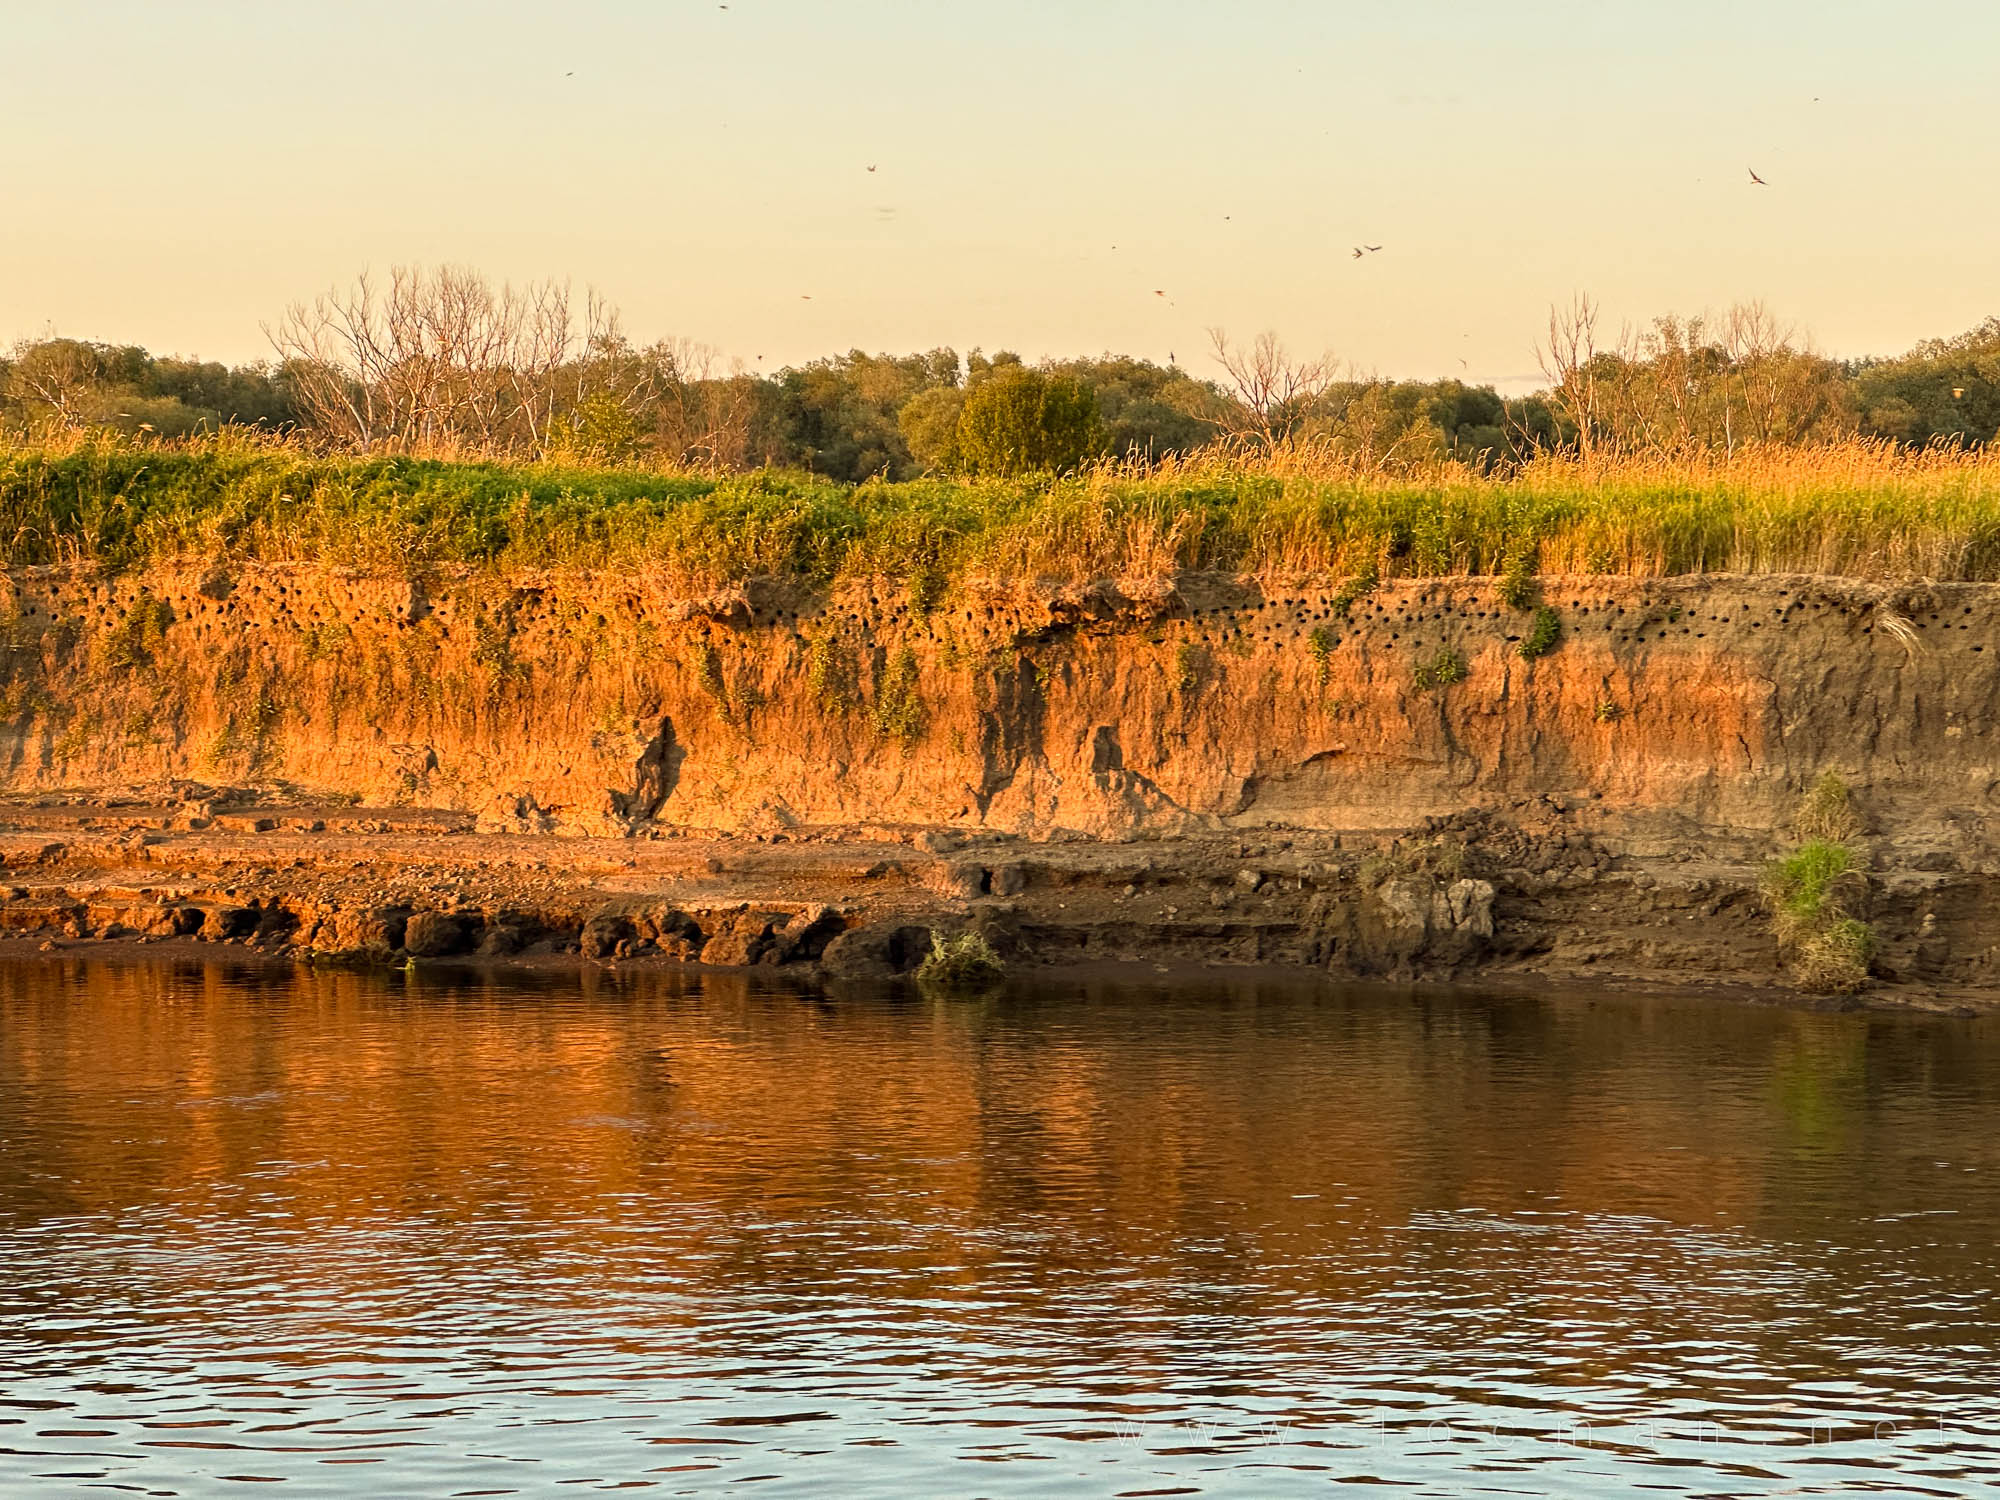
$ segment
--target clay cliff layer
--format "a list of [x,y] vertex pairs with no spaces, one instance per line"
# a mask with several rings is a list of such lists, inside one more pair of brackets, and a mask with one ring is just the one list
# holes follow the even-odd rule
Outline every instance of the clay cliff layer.
[[82,569],[20,569],[6,576],[0,852],[11,872],[0,928],[62,940],[125,936],[253,942],[293,951],[444,956],[478,950],[870,971],[908,968],[933,932],[978,928],[1011,958],[1273,962],[1357,974],[1564,973],[1769,984],[1786,974],[1758,884],[1806,789],[1830,773],[1847,783],[1860,828],[1842,905],[1875,929],[1874,979],[1989,994],[2000,981],[1994,829],[1997,587],[1961,584],[1890,587],[1823,578],[1543,579],[1526,609],[1484,579],[1355,586],[1194,575],[1073,588],[973,583],[933,601],[881,580],[820,592],[780,581],[697,595],[635,577],[454,575],[387,580],[309,567],[203,567],[110,577]]
[[1533,616],[1503,604],[1488,580],[1387,585],[1346,605],[1333,579],[1274,586],[1205,575],[1081,589],[979,586],[921,609],[899,585],[857,583],[821,596],[775,582],[694,598],[630,578],[441,576],[391,582],[316,568],[239,567],[107,577],[70,569],[17,570],[6,578],[0,758],[8,791],[139,788],[179,780],[477,813],[486,828],[598,835],[667,830],[799,831],[893,825],[1119,839],[1254,828],[1395,829],[1470,807],[1500,811],[1546,796],[1589,804],[1594,830],[1643,851],[1677,840],[1755,839],[1782,825],[1802,788],[1827,770],[1847,778],[1879,835],[1983,859],[1996,766],[1999,588],[1974,584],[1899,589],[1803,577],[1542,580],[1561,633],[1543,656],[1522,658]]

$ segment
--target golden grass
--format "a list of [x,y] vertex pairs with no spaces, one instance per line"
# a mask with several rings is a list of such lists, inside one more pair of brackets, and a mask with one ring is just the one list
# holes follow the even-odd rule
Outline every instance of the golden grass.
[[1877,579],[2000,579],[2000,454],[1948,448],[1913,451],[1865,440],[1672,459],[1645,456],[1543,457],[1499,475],[1444,461],[1391,467],[1328,443],[1261,452],[1224,446],[1158,462],[1105,464],[1073,475],[1010,481],[935,478],[854,486],[798,473],[717,474],[402,455],[337,458],[276,439],[233,435],[143,445],[102,439],[0,451],[0,534],[9,564],[80,560],[118,568],[169,557],[321,560],[385,571],[448,562],[499,567],[626,567],[709,585],[762,573],[822,580],[863,573],[941,577],[975,572],[1009,578],[1145,577],[1204,567],[1278,576],[1379,574],[1380,578],[1503,574],[1527,561],[1543,574],[1813,573]]

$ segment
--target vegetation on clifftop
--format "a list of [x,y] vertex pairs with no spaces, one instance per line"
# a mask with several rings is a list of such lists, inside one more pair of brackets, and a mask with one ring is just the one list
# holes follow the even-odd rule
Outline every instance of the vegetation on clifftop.
[[327,457],[272,438],[230,432],[175,442],[93,438],[0,450],[0,532],[8,565],[86,561],[117,570],[175,558],[319,561],[390,573],[431,565],[647,568],[707,586],[764,574],[820,581],[869,572],[919,580],[927,590],[968,571],[1057,579],[1161,574],[1185,567],[1374,579],[1462,574],[1768,572],[2000,580],[2000,454],[1858,442],[1682,459],[1539,457],[1503,475],[1445,461],[1392,475],[1354,462],[1337,449],[1292,444],[1267,453],[1220,447],[1181,459],[1015,478],[942,477],[854,485],[789,470],[735,474],[400,457]]

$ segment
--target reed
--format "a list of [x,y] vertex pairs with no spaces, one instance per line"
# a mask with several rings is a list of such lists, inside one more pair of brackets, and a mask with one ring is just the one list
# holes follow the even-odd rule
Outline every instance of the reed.
[[1154,576],[1189,568],[1350,577],[1549,574],[1815,573],[1867,578],[2000,580],[2000,456],[1949,447],[1915,451],[1864,441],[1678,459],[1542,457],[1501,475],[1443,462],[1394,469],[1326,444],[1264,453],[1224,447],[1157,463],[1108,465],[1073,474],[1014,481],[933,478],[853,486],[793,471],[727,474],[398,455],[359,458],[325,455],[276,438],[230,433],[178,442],[93,441],[0,450],[0,538],[8,565],[66,562],[121,569],[167,560],[248,558],[324,562],[383,572],[452,563],[504,569],[632,567],[709,585],[766,573],[819,581],[868,572],[942,580],[971,573],[1054,579]]

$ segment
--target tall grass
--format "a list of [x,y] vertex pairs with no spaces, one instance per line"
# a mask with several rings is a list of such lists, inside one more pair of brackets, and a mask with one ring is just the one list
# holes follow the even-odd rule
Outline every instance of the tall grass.
[[268,438],[229,434],[177,443],[77,442],[66,446],[0,449],[0,540],[8,565],[89,561],[114,570],[165,559],[313,560],[387,571],[449,562],[498,567],[632,567],[714,584],[766,573],[826,581],[843,574],[990,574],[1058,579],[1160,574],[1184,568],[1387,577],[1518,573],[1527,557],[1543,573],[1807,572],[1878,578],[2000,579],[2000,457],[1943,448],[1914,453],[1867,441],[1694,460],[1541,458],[1501,477],[1446,463],[1389,473],[1324,447],[1259,454],[1220,450],[1150,465],[1109,465],[1065,477],[1015,481],[942,479],[848,485],[801,473],[713,474],[408,457],[327,457]]

